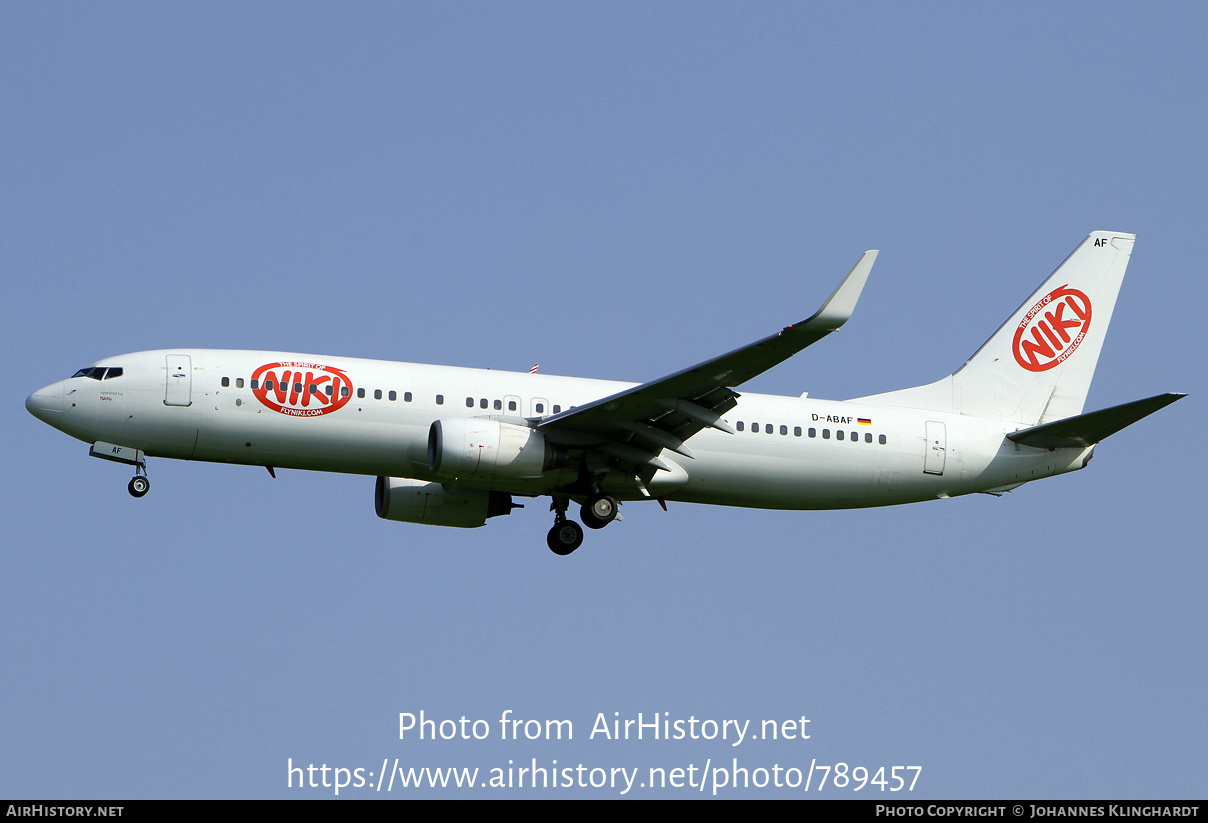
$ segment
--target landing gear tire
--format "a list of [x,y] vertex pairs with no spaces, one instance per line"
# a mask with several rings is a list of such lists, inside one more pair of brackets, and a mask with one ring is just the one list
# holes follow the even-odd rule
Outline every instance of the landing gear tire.
[[551,551],[560,556],[565,556],[571,554],[582,544],[584,537],[584,531],[578,523],[568,520],[563,520],[554,525],[548,533],[547,538],[547,543]]
[[149,481],[146,477],[140,475],[132,478],[128,485],[128,490],[131,495],[136,498],[140,498],[147,494],[150,486]]
[[618,504],[615,499],[607,495],[597,494],[588,499],[581,508],[581,516],[586,527],[594,529],[600,529],[612,522],[616,518],[618,511]]

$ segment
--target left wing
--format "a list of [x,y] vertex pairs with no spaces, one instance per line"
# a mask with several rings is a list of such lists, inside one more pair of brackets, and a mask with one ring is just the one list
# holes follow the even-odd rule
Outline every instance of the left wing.
[[707,426],[734,433],[720,417],[735,406],[738,393],[731,389],[780,363],[841,327],[850,318],[878,252],[874,250],[865,253],[818,311],[808,319],[747,346],[667,376],[546,418],[536,427],[551,441],[576,448],[599,448],[629,462],[649,464],[655,468],[668,468],[656,455],[664,447],[690,458],[692,454],[683,442]]

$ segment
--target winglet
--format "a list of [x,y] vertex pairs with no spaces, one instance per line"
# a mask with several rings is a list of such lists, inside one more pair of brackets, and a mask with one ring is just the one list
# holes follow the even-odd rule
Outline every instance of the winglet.
[[878,254],[878,250],[868,250],[859,260],[818,311],[801,325],[807,324],[835,331],[851,317]]

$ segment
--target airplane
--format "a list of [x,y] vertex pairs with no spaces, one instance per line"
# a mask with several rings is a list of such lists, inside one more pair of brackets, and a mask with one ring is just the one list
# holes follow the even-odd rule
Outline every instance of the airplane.
[[554,522],[546,543],[556,555],[569,555],[583,543],[584,528],[566,516],[572,501],[580,504],[582,525],[598,530],[619,519],[621,502],[674,501],[771,509],[844,509],[901,504],[982,492],[999,496],[1031,481],[1084,468],[1101,440],[1186,395],[1172,392],[1085,414],[1083,407],[1135,239],[1133,234],[1099,231],[1090,234],[958,371],[930,384],[845,401],[740,393],[735,388],[840,328],[851,315],[878,253],[867,251],[814,315],[761,340],[661,378],[640,384],[539,374],[277,352],[194,349],[147,351],[103,359],[28,396],[26,407],[36,418],[91,445],[90,455],[135,467],[128,491],[137,498],[148,492],[147,456],[207,461],[287,468],[376,476],[375,513],[388,521],[475,528],[518,507],[513,497],[551,497]]

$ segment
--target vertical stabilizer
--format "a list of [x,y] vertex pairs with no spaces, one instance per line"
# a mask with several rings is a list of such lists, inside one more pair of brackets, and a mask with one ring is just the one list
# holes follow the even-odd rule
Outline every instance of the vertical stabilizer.
[[1133,234],[1099,231],[1092,233],[957,372],[933,384],[861,398],[871,403],[949,412],[1035,425],[1081,414],[1135,239]]

